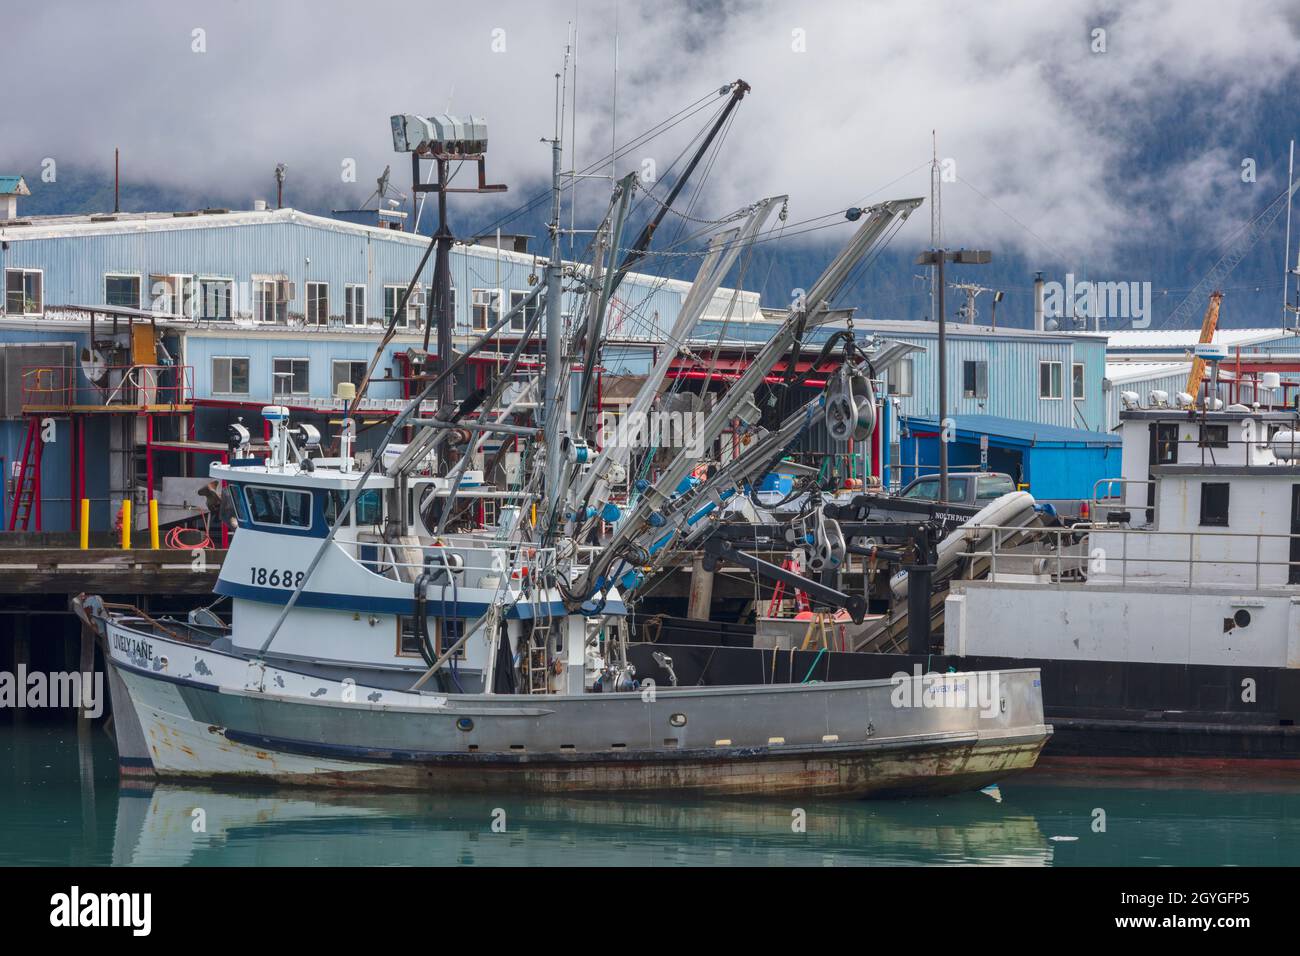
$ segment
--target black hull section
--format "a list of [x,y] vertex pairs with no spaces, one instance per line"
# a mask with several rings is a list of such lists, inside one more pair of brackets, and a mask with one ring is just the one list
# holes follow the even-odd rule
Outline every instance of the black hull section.
[[667,684],[670,676],[651,656],[657,650],[670,656],[680,685],[723,685],[888,678],[897,673],[985,670],[1031,666],[1040,668],[1046,720],[1056,728],[1039,762],[1046,766],[1080,763],[1093,770],[1212,769],[1240,761],[1300,773],[1300,671],[1290,669],[1088,661],[1032,660],[978,656],[915,655],[773,650],[703,643],[670,644],[633,644],[629,652],[639,678]]

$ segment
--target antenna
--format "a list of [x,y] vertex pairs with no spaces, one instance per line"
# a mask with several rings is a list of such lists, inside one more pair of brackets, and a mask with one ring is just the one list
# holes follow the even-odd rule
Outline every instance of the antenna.
[[[1287,327],[1289,281],[1288,277],[1289,271],[1291,224],[1294,170],[1295,140],[1291,139],[1290,145],[1288,175],[1288,188],[1287,211],[1284,252],[1283,257],[1283,288],[1282,305],[1283,327]],[[1297,273],[1300,273],[1300,257],[1298,257],[1297,268]]]
[[614,30],[613,98],[611,116],[611,158],[610,175],[611,183],[615,182],[617,176],[616,165],[618,156],[617,143],[617,118],[618,84],[619,23],[619,5],[616,1],[615,5]]

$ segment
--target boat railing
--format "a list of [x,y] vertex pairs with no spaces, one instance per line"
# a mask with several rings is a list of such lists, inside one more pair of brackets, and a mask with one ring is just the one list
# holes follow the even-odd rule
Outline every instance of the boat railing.
[[[530,544],[485,541],[481,542],[454,541],[441,544],[424,544],[382,540],[376,535],[376,540],[357,539],[353,542],[336,542],[336,546],[344,547],[366,569],[382,577],[413,584],[427,569],[449,568],[458,575],[465,571],[506,579],[517,585],[526,584],[540,572],[556,565],[556,552],[555,548],[540,548]],[[478,580],[466,581],[458,580],[460,586],[481,586]]]
[[990,579],[1009,574],[1031,574],[1037,581],[1058,586],[1085,581],[1123,586],[1135,582],[1185,588],[1268,588],[1300,585],[1300,534],[1208,530],[1168,531],[1079,523],[1064,527],[974,526],[959,529],[965,548],[958,556],[967,559],[964,575],[967,580],[974,579],[979,563],[984,562]]

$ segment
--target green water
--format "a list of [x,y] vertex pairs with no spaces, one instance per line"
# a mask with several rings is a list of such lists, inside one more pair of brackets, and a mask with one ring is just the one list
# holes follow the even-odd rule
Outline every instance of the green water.
[[[1294,865],[1300,862],[1300,787],[1292,780],[1126,778],[1119,782],[1031,774],[1005,782],[993,792],[932,799],[859,802],[696,800],[413,795],[119,786],[111,742],[97,729],[80,748],[73,728],[0,727],[0,865],[125,865],[898,865]],[[1104,811],[1105,832],[1094,831],[1097,810]],[[797,809],[804,813],[804,832],[794,829]]]

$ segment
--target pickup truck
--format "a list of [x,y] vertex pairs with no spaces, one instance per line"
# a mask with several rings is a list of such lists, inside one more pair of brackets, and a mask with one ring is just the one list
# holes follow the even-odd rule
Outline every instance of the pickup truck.
[[[948,495],[946,500],[947,504],[973,506],[978,510],[989,502],[1017,489],[1014,480],[1006,473],[981,472],[977,473],[950,473],[948,477]],[[918,477],[903,488],[896,497],[915,500],[940,501],[940,475],[934,474]]]

